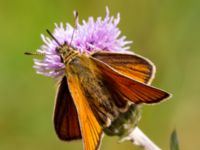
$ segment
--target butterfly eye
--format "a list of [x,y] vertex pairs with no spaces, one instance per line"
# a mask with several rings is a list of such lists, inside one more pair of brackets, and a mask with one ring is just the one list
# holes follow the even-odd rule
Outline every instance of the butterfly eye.
[[58,53],[60,53],[60,48],[56,48],[55,51]]
[[57,47],[56,50],[57,53],[60,54],[65,54],[66,52],[63,47]]

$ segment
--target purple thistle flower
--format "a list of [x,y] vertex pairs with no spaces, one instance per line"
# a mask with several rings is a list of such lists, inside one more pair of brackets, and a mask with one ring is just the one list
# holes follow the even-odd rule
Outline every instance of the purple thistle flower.
[[[104,19],[98,17],[95,22],[94,17],[89,17],[88,21],[83,20],[81,24],[77,23],[77,28],[75,32],[73,27],[68,23],[66,23],[66,27],[63,23],[55,24],[55,28],[53,34],[58,41],[62,44],[71,42],[71,46],[78,50],[78,51],[83,52],[90,54],[91,52],[100,51],[123,52],[128,52],[129,47],[126,45],[131,43],[131,41],[125,41],[126,37],[124,36],[120,36],[121,32],[117,26],[120,20],[120,16],[118,12],[117,18],[110,16],[108,7],[106,10],[106,15]],[[65,65],[61,61],[60,56],[57,54],[56,49],[58,45],[55,41],[41,34],[42,39],[44,43],[38,51],[45,54],[45,56],[43,60],[34,59],[34,67],[37,73],[55,78],[57,78],[64,75],[64,71]],[[71,41],[73,30],[74,34],[73,40]]]

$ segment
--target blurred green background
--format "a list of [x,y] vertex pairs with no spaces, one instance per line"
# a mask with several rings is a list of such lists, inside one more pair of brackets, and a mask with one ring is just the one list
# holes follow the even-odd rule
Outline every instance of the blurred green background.
[[[164,89],[174,94],[173,98],[159,105],[149,106],[144,106],[142,119],[139,126],[152,140],[164,149],[169,149],[169,139],[171,131],[176,128],[178,133],[181,149],[185,150],[189,149],[191,150],[200,149],[200,111],[199,107],[200,103],[200,64],[200,1],[196,0],[145,0],[141,1],[135,0],[103,0],[99,1],[91,0],[80,1],[76,0],[58,0],[54,1],[44,0],[41,1],[37,0],[0,0],[0,48],[1,52],[0,57],[0,110],[0,150],[11,150],[15,149],[26,150],[53,150],[82,149],[82,143],[78,141],[67,143],[59,141],[56,136],[53,128],[52,117],[55,93],[56,88],[55,83],[52,79],[36,74],[32,67],[33,63],[32,58],[23,55],[24,51],[35,51],[42,43],[40,36],[47,28],[53,30],[55,22],[68,22],[73,23],[72,11],[75,9],[79,11],[80,19],[86,19],[90,16],[105,16],[105,5],[109,6],[112,15],[116,15],[117,11],[121,13],[121,21],[119,25],[123,35],[126,35],[128,39],[134,41],[131,48],[135,52],[151,59],[157,65],[157,73],[153,85]],[[127,142],[121,144],[117,143],[117,137],[106,137],[103,139],[102,150],[140,149]]]

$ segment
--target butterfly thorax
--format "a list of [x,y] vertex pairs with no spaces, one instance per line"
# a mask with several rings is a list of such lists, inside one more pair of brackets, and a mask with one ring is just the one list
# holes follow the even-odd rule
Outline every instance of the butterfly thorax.
[[79,54],[79,52],[75,49],[72,47],[68,45],[67,44],[67,43],[62,44],[64,45],[59,46],[56,50],[59,54],[61,58],[61,61],[65,64],[66,64],[73,58]]

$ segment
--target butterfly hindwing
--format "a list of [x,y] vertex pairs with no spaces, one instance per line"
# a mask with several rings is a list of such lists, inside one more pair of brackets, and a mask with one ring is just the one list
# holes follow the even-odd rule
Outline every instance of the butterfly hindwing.
[[62,140],[71,141],[69,140],[81,139],[81,133],[79,124],[77,111],[71,96],[68,88],[67,83],[66,77],[63,77],[58,88],[58,92],[57,92],[55,108],[54,117],[54,124],[55,130],[59,138]]

